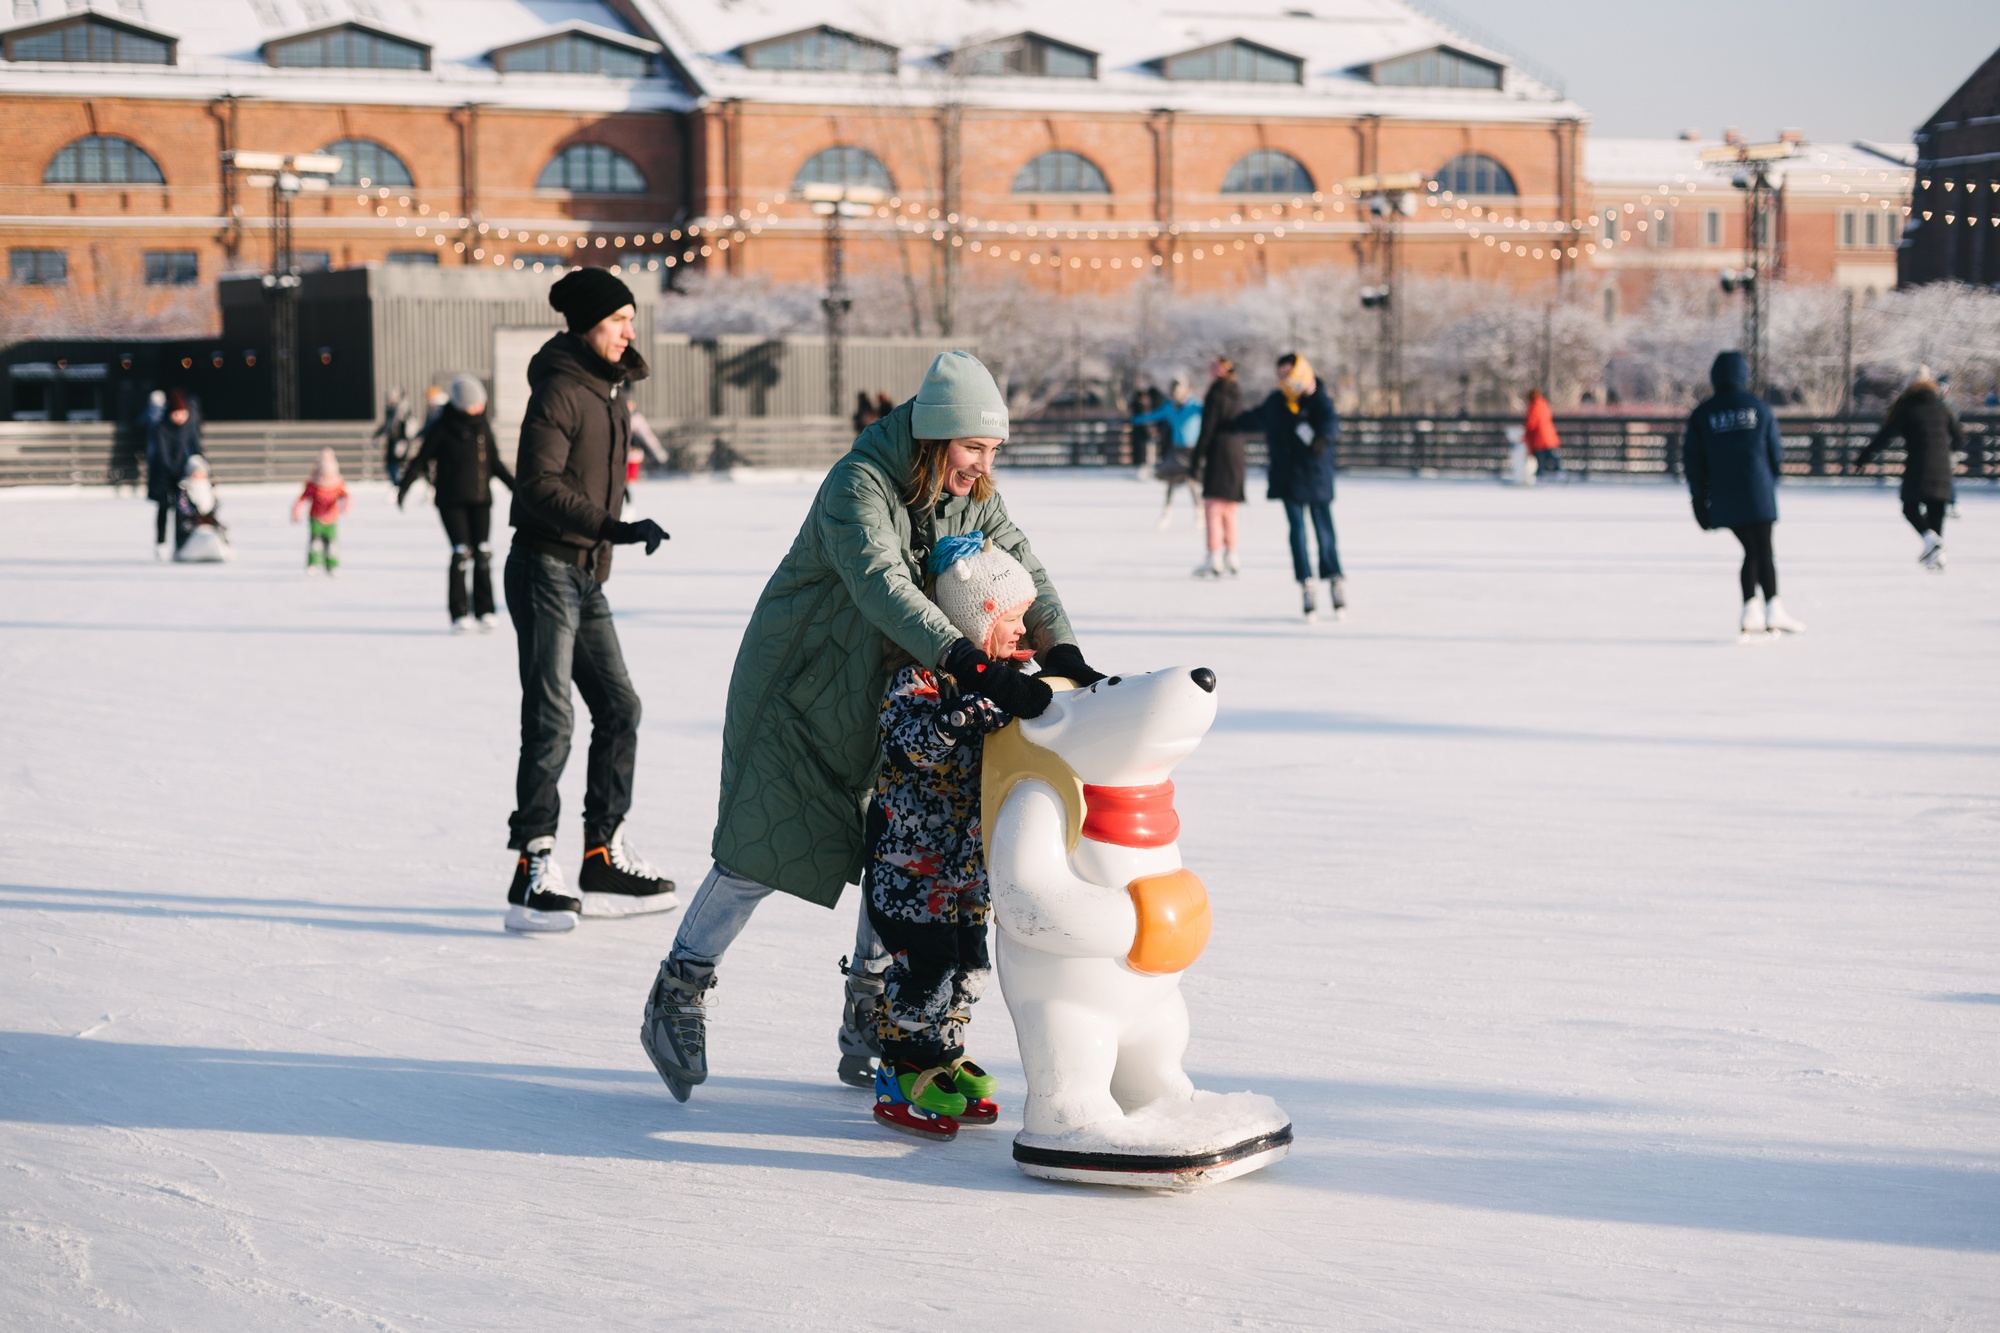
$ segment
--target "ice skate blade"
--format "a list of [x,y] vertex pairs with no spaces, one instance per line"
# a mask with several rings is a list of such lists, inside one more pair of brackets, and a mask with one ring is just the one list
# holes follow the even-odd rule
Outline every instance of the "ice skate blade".
[[884,1108],[878,1105],[874,1114],[876,1121],[885,1127],[907,1136],[930,1142],[947,1142],[955,1139],[960,1125],[954,1118],[942,1117],[928,1123],[939,1127],[935,1129],[922,1128],[915,1124],[906,1123],[889,1114],[884,1114]]
[[611,919],[667,912],[677,909],[681,904],[676,892],[669,890],[658,894],[638,895],[585,891],[581,893],[582,917],[598,919]]
[[578,914],[567,912],[544,912],[519,904],[514,904],[509,907],[504,923],[506,931],[521,934],[542,934],[568,932],[575,929],[578,921]]
[[1738,645],[1751,645],[1769,643],[1776,637],[1770,632],[1761,630],[1753,631],[1745,630],[1739,632],[1736,641]]
[[1265,1167],[1287,1155],[1294,1137],[1291,1124],[1213,1152],[1181,1156],[1066,1151],[1033,1147],[1016,1141],[1012,1154],[1021,1171],[1033,1177],[1064,1182],[1100,1184],[1143,1189],[1190,1190],[1231,1179]]
[[676,1101],[683,1104],[689,1100],[693,1088],[698,1080],[690,1080],[660,1057],[647,1040],[645,1028],[642,1024],[641,1037],[642,1048]]

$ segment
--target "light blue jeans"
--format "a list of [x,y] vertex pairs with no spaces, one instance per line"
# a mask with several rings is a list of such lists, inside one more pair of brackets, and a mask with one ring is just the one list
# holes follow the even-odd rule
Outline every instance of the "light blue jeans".
[[[713,865],[682,917],[667,962],[673,973],[692,982],[713,973],[721,958],[748,923],[758,903],[776,890],[729,871],[718,863]],[[878,975],[888,966],[888,955],[868,920],[865,894],[860,894],[853,957],[854,965]]]

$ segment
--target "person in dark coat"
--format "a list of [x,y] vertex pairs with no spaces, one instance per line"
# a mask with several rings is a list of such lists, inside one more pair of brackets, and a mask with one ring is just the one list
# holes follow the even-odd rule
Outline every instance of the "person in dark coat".
[[373,441],[382,445],[385,474],[392,485],[400,484],[411,431],[410,414],[401,388],[390,388],[387,393],[383,416],[372,437]]
[[[487,413],[487,395],[481,380],[463,373],[449,384],[449,402],[425,433],[417,453],[409,459],[396,494],[399,509],[416,478],[429,474],[439,515],[452,546],[447,602],[454,633],[469,629],[468,615],[476,616],[480,629],[490,631],[494,623],[494,603],[490,567],[491,482],[496,479],[512,491],[515,480],[500,458]],[[467,573],[471,574],[471,597],[467,599]]]
[[[647,375],[647,365],[631,346],[636,306],[630,288],[604,268],[578,268],[554,283],[549,300],[568,325],[537,352],[527,369],[531,394],[521,428],[510,516],[515,535],[504,569],[505,596],[515,631],[522,693],[520,757],[509,844],[521,852],[509,892],[508,929],[531,932],[573,930],[580,915],[623,916],[678,907],[673,882],[643,861],[626,842],[623,826],[631,805],[640,710],[602,585],[610,576],[613,545],[643,543],[648,556],[669,536],[654,520],[621,521],[630,430],[629,384]],[[559,816],[558,782],[568,759],[573,728],[572,687],[583,696],[592,724],[584,802],[585,857],[576,897],[552,857]]]
[[1237,556],[1237,509],[1244,500],[1247,460],[1243,435],[1227,425],[1242,414],[1242,396],[1231,359],[1218,355],[1211,364],[1212,381],[1204,396],[1200,431],[1189,458],[1189,472],[1201,489],[1206,531],[1207,561],[1194,570],[1196,577],[1234,576],[1241,571]]
[[1894,440],[1904,443],[1905,457],[1900,493],[1904,515],[1923,541],[1919,562],[1932,571],[1942,572],[1946,564],[1941,532],[1952,496],[1955,473],[1954,453],[1965,450],[1964,428],[1943,398],[1940,387],[1925,366],[1893,404],[1882,426],[1852,464],[1853,472],[1863,469]]
[[168,530],[179,509],[182,479],[186,476],[188,459],[204,455],[197,404],[179,389],[168,391],[163,417],[149,427],[146,448],[148,498],[156,504],[155,531],[155,559],[168,560],[173,549],[168,540]]
[[[1684,466],[1695,516],[1702,530],[1729,529],[1745,550],[1739,577],[1742,598],[1741,633],[1801,633],[1806,626],[1790,617],[1780,605],[1771,532],[1778,516],[1775,492],[1782,473],[1782,443],[1777,417],[1770,405],[1749,391],[1749,365],[1741,351],[1719,353],[1710,371],[1714,394],[1695,408],[1688,421],[1684,439]],[[1761,607],[1756,598],[1760,587],[1764,598]]]
[[1340,566],[1331,509],[1334,496],[1339,419],[1332,401],[1307,360],[1291,352],[1276,361],[1278,385],[1259,406],[1225,420],[1228,430],[1263,429],[1269,455],[1267,498],[1285,503],[1294,571],[1301,589],[1305,618],[1316,619],[1317,607],[1305,525],[1310,518],[1319,553],[1318,576],[1328,581],[1330,604],[1337,616],[1346,606],[1344,576]]

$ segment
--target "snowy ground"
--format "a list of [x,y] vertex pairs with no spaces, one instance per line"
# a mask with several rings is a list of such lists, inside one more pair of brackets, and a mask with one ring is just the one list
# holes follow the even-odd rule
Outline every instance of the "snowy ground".
[[[362,487],[339,582],[306,581],[286,489],[226,490],[241,557],[232,567],[155,566],[145,504],[96,492],[0,494],[0,1327],[122,1329],[717,1327],[1993,1328],[2000,1325],[2000,752],[2000,495],[1968,492],[1944,578],[1921,575],[1890,491],[1787,489],[1777,543],[1788,605],[1812,630],[1794,642],[1736,645],[1733,541],[1695,530],[1675,489],[1345,480],[1338,509],[1355,610],[1345,624],[1297,624],[1276,506],[1246,506],[1247,571],[1227,586],[1195,584],[1188,518],[1156,531],[1156,490],[1114,476],[1007,474],[1003,487],[1064,591],[1089,658],[1107,669],[1205,663],[1222,678],[1218,728],[1178,775],[1184,851],[1216,897],[1217,939],[1187,980],[1197,1082],[1276,1096],[1298,1126],[1293,1156],[1262,1174],[1183,1197],[1030,1182],[1008,1160],[1014,1117],[940,1147],[889,1136],[832,1076],[839,977],[853,916],[773,900],[725,965],[713,1033],[714,1077],[686,1107],[672,1103],[636,1045],[640,1004],[675,919],[588,924],[571,938],[517,940],[500,931],[516,703],[510,633],[450,638],[441,604],[445,546],[432,512]],[[623,552],[609,590],[646,710],[634,826],[640,848],[688,884],[705,871],[727,671],[746,612],[805,509],[809,481],[647,484],[639,504],[676,534],[651,562]],[[977,1013],[973,1047],[1019,1107],[1013,1036],[997,989]]]

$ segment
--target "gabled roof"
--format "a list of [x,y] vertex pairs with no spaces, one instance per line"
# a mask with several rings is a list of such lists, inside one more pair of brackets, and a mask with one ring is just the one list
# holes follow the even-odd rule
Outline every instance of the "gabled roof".
[[[898,63],[900,49],[896,43],[830,24],[818,23],[803,28],[761,37],[739,43],[732,51],[740,59],[747,53],[783,44],[800,38],[824,34],[883,51],[889,55],[892,68]],[[790,73],[811,73],[815,71],[786,71]]]
[[533,48],[565,35],[577,36],[645,55],[658,55],[665,49],[661,43],[610,29],[594,23],[573,19],[534,35],[491,48],[486,54],[488,60],[515,51]]
[[1435,52],[1447,54],[1469,62],[1485,65],[1504,72],[1509,68],[1505,61],[1492,56],[1465,49],[1453,43],[1444,42],[1431,44],[1410,50],[1386,55],[1353,67],[1350,72],[1370,78],[1378,67],[1397,63]]
[[139,36],[166,43],[169,48],[169,62],[171,64],[180,39],[176,34],[107,10],[97,8],[95,2],[51,17],[41,18],[0,30],[0,42],[6,43],[10,51],[12,41],[46,32],[66,28],[82,20],[89,20]]
[[274,34],[261,43],[257,49],[260,56],[270,62],[272,48],[291,44],[302,40],[346,30],[356,30],[422,51],[427,67],[432,55],[432,44],[425,38],[396,30],[373,21],[356,18],[348,18]]

